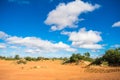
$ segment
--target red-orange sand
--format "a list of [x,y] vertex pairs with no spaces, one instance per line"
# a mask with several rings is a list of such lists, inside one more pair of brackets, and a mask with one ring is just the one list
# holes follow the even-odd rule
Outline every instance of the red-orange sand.
[[120,80],[120,72],[103,73],[95,73],[85,72],[84,69],[86,68],[83,68],[79,65],[61,65],[62,61],[55,60],[55,61],[48,60],[44,61],[30,62],[28,62],[28,63],[24,65],[25,64],[16,64],[15,61],[10,61],[0,60],[0,80]]

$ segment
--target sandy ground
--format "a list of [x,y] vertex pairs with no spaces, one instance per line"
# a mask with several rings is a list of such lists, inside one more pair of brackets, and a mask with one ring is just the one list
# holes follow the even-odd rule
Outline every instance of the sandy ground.
[[15,61],[10,61],[0,60],[0,80],[120,80],[120,72],[103,73],[96,73],[84,72],[85,68],[83,68],[79,65],[61,65],[62,61],[53,61],[49,60],[45,61],[29,62],[28,63],[24,65],[25,64],[16,64]]

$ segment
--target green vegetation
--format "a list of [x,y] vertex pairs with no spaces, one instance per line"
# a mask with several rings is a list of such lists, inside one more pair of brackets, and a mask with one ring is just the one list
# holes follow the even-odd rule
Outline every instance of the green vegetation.
[[81,60],[88,61],[92,62],[93,60],[94,59],[90,58],[90,53],[87,52],[82,55],[80,53],[74,54],[76,53],[72,54],[72,56],[70,58],[63,62],[63,64],[68,63],[74,63],[79,64],[80,59]]
[[96,64],[94,65],[110,66],[120,66],[120,48],[115,48],[117,49],[110,49],[106,51],[104,55],[95,59],[94,59],[90,57],[90,53],[88,52],[87,52],[82,55],[79,53],[73,53],[69,58],[65,57],[56,58],[56,57],[51,58],[37,57],[28,57],[30,56],[22,58],[18,55],[16,55],[13,57],[6,57],[0,56],[0,59],[9,60],[17,60],[18,65],[19,64],[23,63],[24,64],[28,63],[25,61],[32,61],[47,60],[53,60],[51,61],[58,60],[63,60],[63,64],[68,63],[74,63],[79,64],[80,60],[88,61],[92,62],[91,65],[94,64],[92,65]]
[[36,58],[28,57],[23,58],[28,61],[37,61],[37,59]]
[[90,57],[90,53],[89,52],[85,52],[87,53],[84,53],[84,57]]
[[103,56],[99,58],[96,58],[94,62],[91,64],[96,64],[99,65],[103,63],[101,62],[105,62],[104,61],[108,63],[109,66],[120,66],[120,48],[115,48],[117,49],[111,49],[107,50]]
[[21,59],[20,58],[20,56],[19,55],[15,55],[14,59],[17,60]]

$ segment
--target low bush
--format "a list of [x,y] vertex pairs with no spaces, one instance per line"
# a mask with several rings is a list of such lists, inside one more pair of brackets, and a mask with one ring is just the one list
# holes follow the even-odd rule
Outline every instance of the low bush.
[[104,65],[115,66],[120,66],[120,48],[116,48],[118,49],[111,49],[107,50],[103,56],[99,58],[96,58],[95,61],[94,60],[92,64],[100,65],[104,64],[102,65],[106,64]]
[[14,59],[17,60],[21,59],[20,58],[20,56],[19,55],[15,55]]
[[100,65],[102,63],[103,59],[101,56],[100,58],[96,58],[91,64]]
[[75,54],[71,54],[73,55],[69,57],[71,58],[69,58],[63,62],[63,64],[70,63],[75,63],[77,66],[79,64],[80,60],[88,61],[92,62],[93,60],[94,59],[90,58],[90,54],[87,52],[88,53],[84,53],[82,56],[80,53]]

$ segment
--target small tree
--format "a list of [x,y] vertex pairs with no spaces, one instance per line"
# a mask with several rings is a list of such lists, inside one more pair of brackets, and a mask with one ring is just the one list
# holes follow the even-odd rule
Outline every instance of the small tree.
[[90,57],[90,53],[89,52],[85,52],[87,53],[84,53],[85,58],[86,57]]
[[79,53],[77,54],[72,54],[72,56],[70,58],[70,62],[77,62],[82,59],[82,57]]
[[98,58],[92,63],[95,64],[99,64],[99,65],[103,63],[101,62],[108,62],[106,64],[110,65],[111,66],[116,66],[120,65],[120,48],[116,48],[118,49],[111,49],[107,50],[103,56],[99,58]]
[[105,54],[104,56],[103,54],[103,58],[106,62],[107,60],[109,64],[112,65],[120,65],[120,53],[119,49],[114,49],[116,50],[113,49],[109,49],[111,50],[107,50]]
[[96,58],[92,63],[93,64],[100,65],[102,63],[103,59],[102,57],[98,57],[100,58]]
[[15,55],[14,59],[19,60],[20,58],[20,56],[19,55]]

